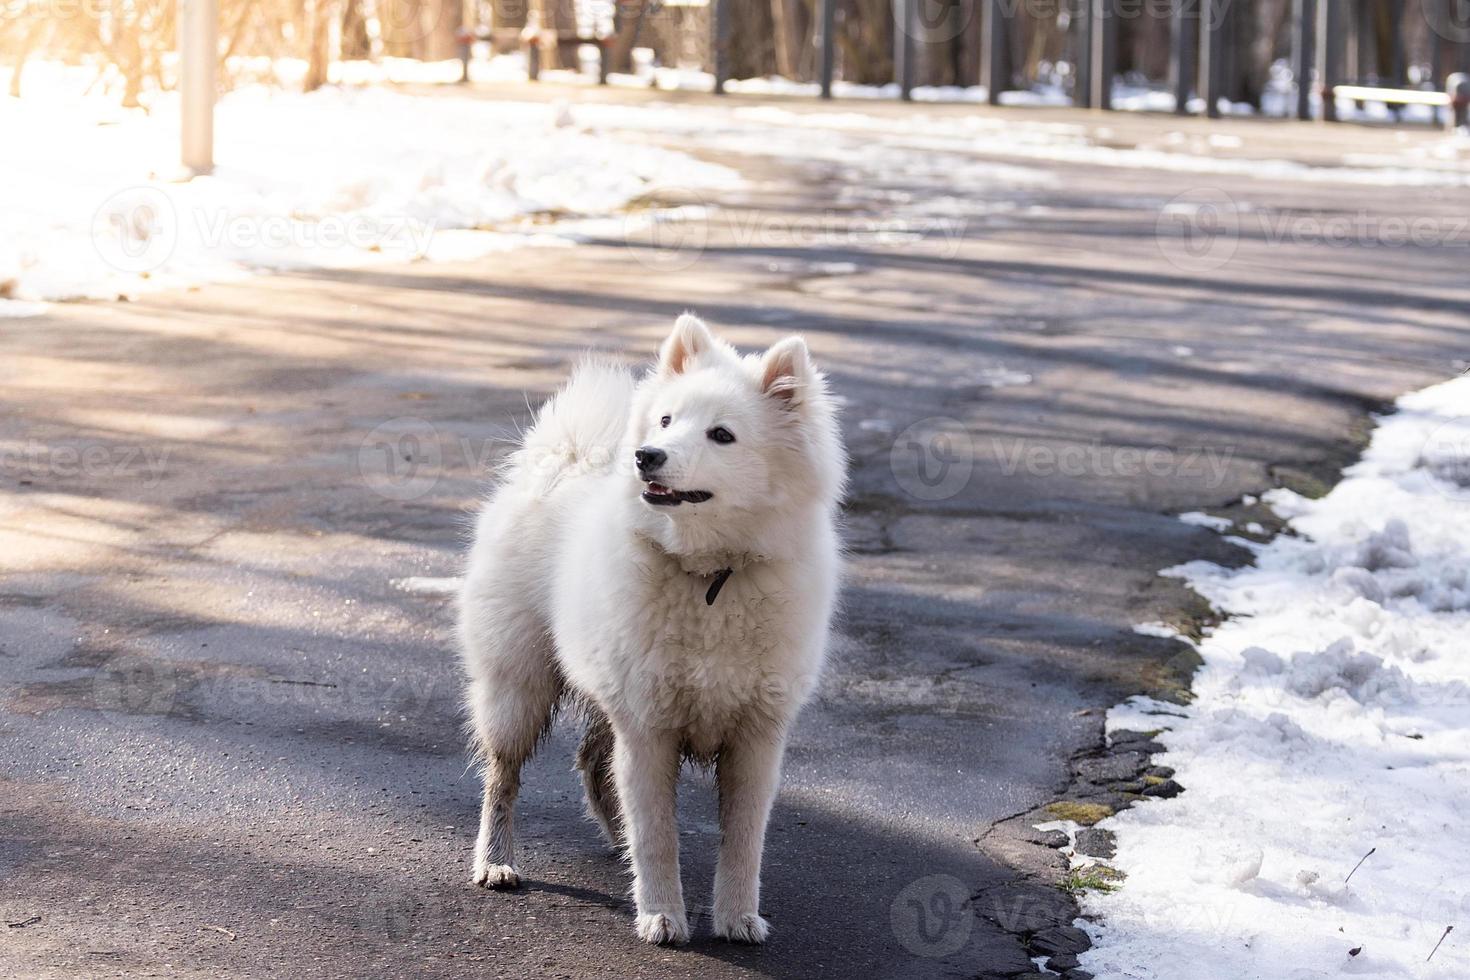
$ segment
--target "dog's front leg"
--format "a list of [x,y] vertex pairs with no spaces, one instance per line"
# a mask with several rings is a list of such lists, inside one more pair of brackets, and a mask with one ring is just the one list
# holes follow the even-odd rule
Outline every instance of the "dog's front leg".
[[634,871],[634,893],[637,910],[637,932],[640,938],[649,943],[680,943],[689,940],[689,931],[681,885],[675,789],[680,765],[680,740],[671,732],[617,731],[615,736],[614,773],[625,826],[624,833]]
[[784,735],[770,733],[750,734],[722,748],[717,763],[721,830],[722,834],[714,886],[714,934],[737,942],[764,943],[770,927],[759,913],[760,875],[766,825],[779,783]]

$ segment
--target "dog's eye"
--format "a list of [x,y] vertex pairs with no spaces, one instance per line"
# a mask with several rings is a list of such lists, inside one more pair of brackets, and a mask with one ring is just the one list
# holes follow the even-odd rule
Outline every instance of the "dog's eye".
[[727,429],[723,427],[716,427],[708,430],[707,437],[719,444],[729,444],[735,442],[735,436]]
[[660,420],[660,425],[662,428],[666,428],[670,425],[671,421],[671,417],[665,414]]

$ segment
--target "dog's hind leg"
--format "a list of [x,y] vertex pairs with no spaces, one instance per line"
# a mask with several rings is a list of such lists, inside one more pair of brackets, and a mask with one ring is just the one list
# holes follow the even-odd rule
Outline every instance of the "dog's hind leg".
[[612,768],[614,733],[607,718],[597,707],[587,707],[588,725],[577,754],[576,765],[582,777],[588,814],[597,822],[609,844],[619,846],[621,838],[618,804]]
[[551,644],[546,632],[529,613],[487,615],[483,607],[466,617],[462,628],[466,667],[470,675],[469,701],[476,751],[483,764],[484,792],[479,832],[474,852],[472,883],[491,888],[513,888],[520,882],[514,861],[513,809],[518,794],[521,769],[548,728],[564,686],[552,657]]

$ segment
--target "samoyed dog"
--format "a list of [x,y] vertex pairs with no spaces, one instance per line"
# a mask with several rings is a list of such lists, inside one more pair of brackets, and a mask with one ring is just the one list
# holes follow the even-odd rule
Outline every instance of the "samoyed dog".
[[687,313],[660,347],[656,365],[639,381],[619,367],[589,362],[545,405],[479,517],[459,605],[459,626],[475,749],[483,764],[484,797],[472,882],[494,889],[517,886],[512,816],[521,771],[563,700],[583,707],[589,723],[577,757],[590,814],[632,863],[637,935],[649,943],[678,943],[690,936],[680,872],[674,789],[684,759],[716,768],[721,829],[713,905],[713,932],[729,940],[760,943],[770,929],[758,910],[763,840],[792,723],[817,682],[838,587],[840,556],[836,519],[847,470],[832,398],[801,337],[786,338],[761,354],[742,356]]

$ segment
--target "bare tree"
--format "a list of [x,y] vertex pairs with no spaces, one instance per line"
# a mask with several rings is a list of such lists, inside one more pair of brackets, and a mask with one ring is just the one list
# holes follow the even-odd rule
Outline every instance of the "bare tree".
[[341,18],[338,0],[309,0],[306,6],[308,21],[308,48],[307,71],[303,84],[304,91],[310,92],[326,84],[329,79],[329,69],[335,53],[332,49],[332,43],[335,33],[333,26],[334,18],[339,25]]
[[738,78],[764,77],[776,72],[776,57],[772,8],[769,3],[731,3],[730,20],[729,64],[731,77]]
[[813,17],[811,5],[800,0],[770,0],[776,72],[785,77],[795,79],[805,79],[810,69],[805,55],[810,46],[807,42]]
[[842,21],[836,36],[837,45],[841,55],[843,79],[862,84],[884,84],[893,80],[894,23],[891,0],[841,0]]

